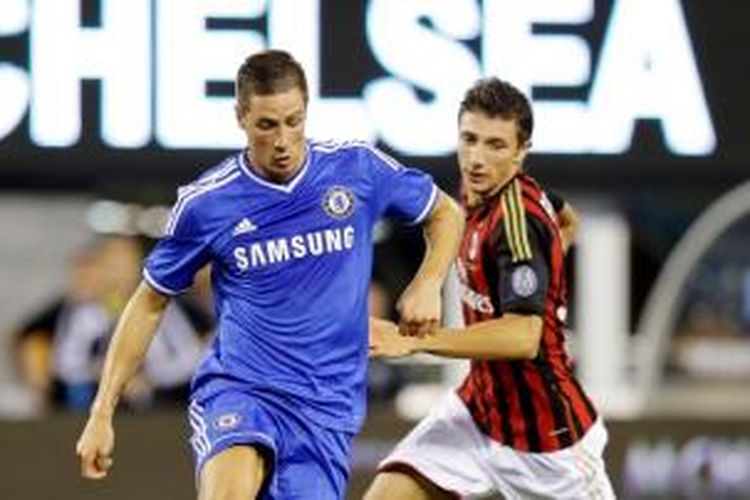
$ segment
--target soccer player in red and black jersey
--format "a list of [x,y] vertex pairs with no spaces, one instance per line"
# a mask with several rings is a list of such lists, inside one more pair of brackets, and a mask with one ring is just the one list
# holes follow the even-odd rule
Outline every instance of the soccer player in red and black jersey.
[[423,337],[400,336],[397,325],[375,319],[371,324],[371,355],[402,356],[418,352],[471,359],[471,370],[461,387],[447,396],[383,461],[366,500],[471,497],[499,493],[506,498],[615,498],[601,457],[608,436],[600,418],[572,372],[563,332],[567,306],[564,256],[565,239],[554,205],[539,184],[522,170],[523,163],[531,145],[533,118],[528,99],[512,85],[494,77],[478,81],[467,93],[460,107],[458,157],[464,191],[467,222],[457,264],[465,323],[462,329],[439,329]]

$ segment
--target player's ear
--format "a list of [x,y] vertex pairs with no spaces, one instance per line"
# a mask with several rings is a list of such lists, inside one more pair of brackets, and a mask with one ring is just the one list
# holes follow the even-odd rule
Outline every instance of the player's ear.
[[237,122],[240,128],[245,129],[246,121],[247,123],[247,118],[244,107],[240,103],[236,103],[234,107],[235,111],[235,115],[237,120]]
[[518,148],[514,159],[514,163],[520,166],[522,166],[525,159],[530,150],[532,145],[531,141],[527,141],[522,144]]

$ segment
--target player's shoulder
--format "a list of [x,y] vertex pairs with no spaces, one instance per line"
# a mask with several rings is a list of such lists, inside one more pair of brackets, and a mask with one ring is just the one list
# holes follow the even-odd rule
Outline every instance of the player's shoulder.
[[178,200],[193,201],[202,198],[211,193],[215,194],[224,191],[236,181],[243,174],[242,157],[242,152],[228,157],[221,162],[203,171],[199,176],[189,183],[178,187]]
[[313,140],[309,141],[310,149],[321,158],[330,157],[350,160],[355,158],[364,162],[372,160],[397,170],[402,167],[395,159],[372,144],[364,140],[357,139],[343,140],[330,139],[328,140]]
[[226,158],[221,162],[203,170],[196,178],[187,184],[179,187],[177,192],[188,192],[202,190],[212,190],[221,187],[230,183],[241,174],[242,166],[242,153],[236,153]]
[[177,199],[173,207],[166,230],[167,234],[171,234],[180,221],[187,218],[200,218],[200,213],[209,209],[214,210],[220,205],[216,203],[216,197],[221,195],[236,184],[237,179],[243,175],[241,152],[227,158],[218,164],[203,171],[195,180],[178,188],[177,193]]
[[315,152],[324,155],[349,154],[358,153],[362,150],[370,147],[370,144],[363,140],[351,139],[310,139],[308,142],[310,149]]
[[522,174],[512,179],[503,190],[500,196],[500,202],[503,216],[501,226],[501,234],[505,237],[500,240],[510,246],[514,261],[524,261],[533,259],[534,246],[533,242],[538,241],[547,242],[551,237],[550,219],[543,207],[542,199],[545,195],[539,184],[529,176]]
[[554,204],[541,184],[533,177],[527,174],[523,173],[515,178],[520,186],[521,200],[526,213],[526,217],[538,220],[545,225],[551,224],[557,219],[556,210]]

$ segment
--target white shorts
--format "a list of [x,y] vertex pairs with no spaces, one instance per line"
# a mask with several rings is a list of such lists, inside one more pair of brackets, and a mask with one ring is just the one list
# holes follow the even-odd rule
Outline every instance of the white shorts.
[[533,453],[521,452],[497,442],[480,432],[467,409],[456,393],[451,392],[400,442],[389,456],[380,463],[379,470],[402,467],[414,470],[441,488],[461,498],[479,498],[499,493],[506,499],[613,499],[615,495],[605,469],[602,454],[607,441],[607,432],[601,420],[597,420],[580,441],[568,448],[548,453]]

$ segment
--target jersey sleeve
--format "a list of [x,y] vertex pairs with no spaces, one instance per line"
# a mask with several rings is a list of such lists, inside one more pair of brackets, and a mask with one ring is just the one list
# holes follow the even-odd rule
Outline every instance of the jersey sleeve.
[[549,248],[553,240],[549,228],[539,219],[526,213],[519,205],[509,205],[508,200],[504,198],[506,213],[497,231],[495,258],[498,269],[497,291],[502,313],[534,314],[543,315],[550,277]]
[[418,224],[424,221],[431,212],[437,200],[439,191],[430,175],[418,169],[405,167],[394,159],[382,152],[374,148],[368,147],[365,154],[375,176],[376,194],[379,215],[383,215],[410,224]]
[[179,199],[172,212],[172,216],[167,226],[165,234],[146,258],[142,276],[154,289],[166,295],[176,295],[191,287],[196,272],[209,261],[210,253],[210,237],[201,226],[195,206],[182,207]]

